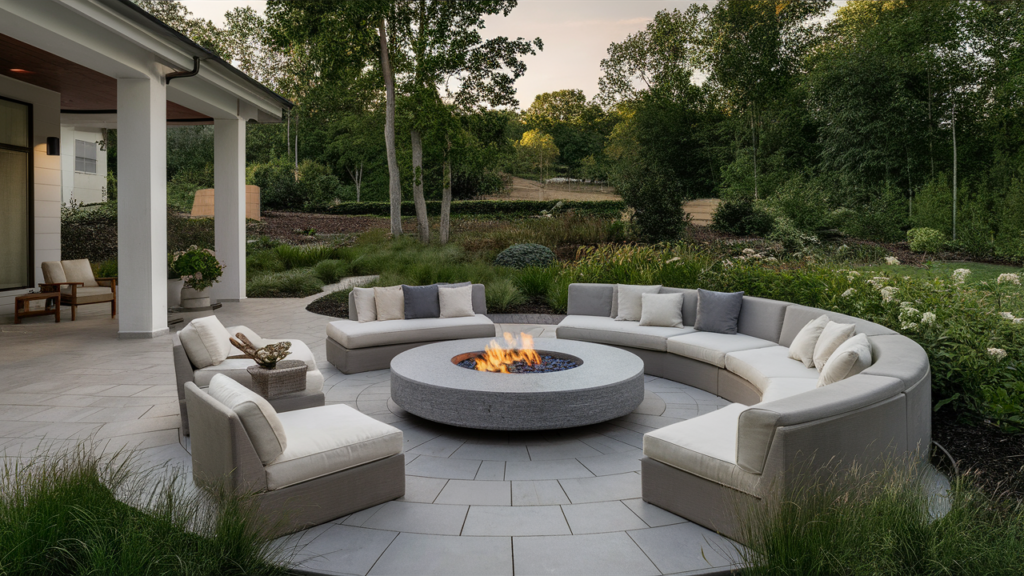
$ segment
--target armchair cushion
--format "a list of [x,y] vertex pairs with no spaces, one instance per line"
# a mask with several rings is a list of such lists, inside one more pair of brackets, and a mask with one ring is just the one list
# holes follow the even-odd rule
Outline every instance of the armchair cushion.
[[183,347],[192,364],[198,369],[221,364],[232,351],[230,340],[231,335],[215,315],[194,319],[178,333]]
[[60,262],[52,262],[43,262],[41,266],[45,284],[52,284],[63,283],[68,281]]
[[85,287],[96,287],[98,286],[88,259],[80,259],[76,260],[69,260],[61,261],[61,265],[68,282],[82,282]]
[[268,490],[279,489],[401,453],[403,446],[403,434],[401,430],[381,422],[344,404],[336,404],[327,406],[284,412],[278,416],[289,441],[287,447],[277,460],[266,467]]
[[223,374],[218,374],[213,377],[208,390],[209,395],[237,414],[261,461],[265,465],[276,460],[288,446],[284,427],[276,412],[269,402],[257,394]]
[[61,294],[69,297],[74,294],[76,304],[84,304],[110,301],[114,298],[112,288],[100,286],[94,287],[77,287],[77,290],[73,291],[72,286],[61,286]]
[[[245,384],[251,382],[251,377],[246,369],[256,364],[251,359],[227,359],[220,363],[202,368],[194,371],[193,380],[198,387],[207,388],[216,374],[222,374],[238,382]],[[315,358],[307,345],[299,340],[289,339],[292,345],[289,351],[293,353],[286,358],[290,360],[301,360],[307,364],[307,392],[316,392],[322,390],[323,377],[317,368]],[[263,345],[279,342],[272,339],[262,339]],[[241,354],[235,347],[230,347],[230,355]]]

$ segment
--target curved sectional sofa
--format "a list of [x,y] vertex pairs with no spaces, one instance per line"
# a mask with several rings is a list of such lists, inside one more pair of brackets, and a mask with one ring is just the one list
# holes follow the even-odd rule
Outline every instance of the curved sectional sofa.
[[[646,373],[707,391],[734,402],[725,408],[644,434],[642,482],[644,500],[739,541],[744,539],[739,514],[762,505],[772,496],[799,487],[818,474],[850,466],[854,462],[869,467],[882,461],[879,457],[926,458],[931,432],[931,380],[928,356],[916,342],[882,326],[842,314],[778,301],[744,296],[736,335],[695,331],[697,290],[661,287],[661,293],[684,292],[683,326],[674,328],[645,326],[612,318],[615,284],[572,284],[569,288],[568,315],[557,327],[557,337],[612,345],[632,352],[644,360]],[[855,376],[818,388],[818,371],[788,357],[789,345],[805,324],[824,314],[836,322],[855,324],[857,333],[868,335],[872,350],[872,365]]]

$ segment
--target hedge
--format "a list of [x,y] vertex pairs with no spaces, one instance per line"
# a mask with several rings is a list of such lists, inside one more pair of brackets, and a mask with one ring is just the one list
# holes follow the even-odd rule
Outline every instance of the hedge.
[[[451,208],[451,215],[483,215],[495,217],[521,217],[540,214],[542,210],[552,210],[559,201],[495,200],[471,200],[467,201],[452,201]],[[612,217],[617,217],[627,208],[623,201],[561,201],[562,207],[557,211],[562,212],[571,210],[578,214]],[[328,213],[339,215],[363,215],[390,216],[390,204],[386,202],[343,202],[329,207]],[[428,215],[439,216],[441,209],[441,201],[427,201]],[[413,201],[403,201],[402,206],[402,216],[415,216],[415,209]]]

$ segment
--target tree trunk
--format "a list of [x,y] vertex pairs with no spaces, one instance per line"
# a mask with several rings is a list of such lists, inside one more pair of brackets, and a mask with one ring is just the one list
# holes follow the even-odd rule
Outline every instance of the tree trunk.
[[361,160],[357,170],[348,169],[350,176],[353,180],[356,190],[356,201],[359,202],[361,201],[361,181],[363,164]]
[[451,167],[447,149],[443,166],[443,183],[440,226],[440,242],[443,246],[449,242],[450,223],[450,213],[452,197],[451,176]]
[[419,238],[422,244],[429,244],[430,238],[429,220],[424,196],[423,173],[423,149],[421,135],[417,129],[411,129],[412,155],[412,166],[414,174],[413,183],[413,192]]
[[382,72],[385,81],[386,93],[386,115],[385,136],[389,177],[390,219],[392,236],[397,237],[402,235],[401,210],[402,199],[399,166],[398,167],[395,139],[395,100],[394,81],[388,53],[388,47],[385,21],[382,17],[378,27],[379,31]]

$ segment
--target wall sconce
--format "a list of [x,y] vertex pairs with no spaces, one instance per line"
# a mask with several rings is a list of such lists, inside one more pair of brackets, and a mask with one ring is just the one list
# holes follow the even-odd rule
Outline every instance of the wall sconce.
[[47,155],[52,156],[60,156],[60,139],[57,137],[47,137],[46,141],[46,145]]

